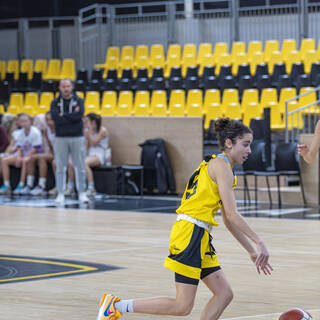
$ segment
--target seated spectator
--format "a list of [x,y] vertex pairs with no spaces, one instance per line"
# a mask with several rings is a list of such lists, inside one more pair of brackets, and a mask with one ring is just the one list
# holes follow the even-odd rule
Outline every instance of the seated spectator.
[[[16,143],[17,151],[15,155],[8,157],[3,158],[2,161],[3,177],[4,183],[0,190],[0,194],[6,194],[11,193],[10,176],[10,165],[21,168],[20,182],[16,188],[13,192],[15,194],[23,194],[27,191],[28,187],[25,187],[25,182],[27,167],[28,162],[33,154],[42,152],[42,140],[41,133],[38,128],[32,126],[32,120],[30,116],[26,114],[21,114],[19,117],[19,121],[22,128],[17,136]],[[33,185],[33,181],[28,176],[27,186]]]
[[105,165],[107,158],[107,153],[110,152],[108,146],[109,142],[108,133],[107,129],[101,125],[101,116],[93,113],[89,113],[84,119],[85,134],[87,147],[87,155],[85,159],[86,179],[87,177],[88,187],[87,194],[91,195],[95,195],[95,190],[93,176],[92,167]]

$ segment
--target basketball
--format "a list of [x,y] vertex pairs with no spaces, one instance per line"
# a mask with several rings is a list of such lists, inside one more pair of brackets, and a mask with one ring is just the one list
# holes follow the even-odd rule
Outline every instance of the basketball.
[[295,308],[282,313],[281,316],[280,315],[279,320],[313,320],[312,316],[306,311],[300,308]]

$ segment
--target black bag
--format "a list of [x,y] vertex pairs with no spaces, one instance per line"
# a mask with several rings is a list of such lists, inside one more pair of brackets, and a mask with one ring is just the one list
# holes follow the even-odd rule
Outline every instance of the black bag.
[[146,140],[143,144],[139,144],[142,148],[141,157],[141,163],[144,167],[144,185],[146,189],[151,193],[156,187],[159,193],[168,193],[169,190],[172,194],[176,192],[175,180],[170,162],[165,146],[163,139],[157,138],[159,139],[150,139]]

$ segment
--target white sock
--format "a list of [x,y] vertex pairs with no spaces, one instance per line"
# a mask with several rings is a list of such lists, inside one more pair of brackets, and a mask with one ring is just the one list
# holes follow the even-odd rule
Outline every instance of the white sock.
[[88,185],[88,189],[90,190],[94,190],[94,182],[92,181],[93,182],[89,182]]
[[39,181],[39,186],[43,189],[45,189],[46,185],[46,178],[40,178]]
[[4,181],[4,185],[9,188],[10,188],[10,182],[8,181]]
[[27,178],[27,187],[28,185],[31,189],[33,187],[34,183],[34,181],[35,177],[30,175],[28,175]]
[[72,190],[73,190],[75,185],[74,182],[68,181],[68,188]]
[[23,182],[19,182],[19,185],[17,186],[24,187],[25,185],[25,183]]
[[126,313],[130,312],[134,312],[133,301],[134,300],[121,300],[115,303],[115,307],[119,312],[123,314]]

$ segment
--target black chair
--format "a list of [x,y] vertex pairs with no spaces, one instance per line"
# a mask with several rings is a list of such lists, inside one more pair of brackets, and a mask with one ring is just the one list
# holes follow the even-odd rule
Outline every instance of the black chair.
[[107,74],[107,79],[114,79],[116,81],[118,80],[118,76],[117,71],[116,69],[108,69]]
[[203,90],[212,89],[218,89],[219,87],[218,83],[218,79],[214,76],[208,76],[204,78],[203,77],[202,84],[202,88]]
[[157,78],[164,78],[164,75],[163,68],[159,67],[155,67],[152,72],[152,79]]
[[135,90],[138,91],[148,91],[149,89],[149,79],[147,78],[137,78],[135,86]]
[[41,93],[42,92],[51,92],[55,93],[57,90],[55,81],[51,80],[49,80],[42,83]]
[[227,76],[233,76],[232,74],[232,70],[231,66],[230,66],[224,65],[226,66],[221,66],[218,78],[219,83]]
[[221,91],[225,90],[226,89],[231,89],[236,87],[235,85],[235,81],[234,77],[229,75],[230,76],[226,76],[220,80],[220,83],[219,83]]
[[256,83],[256,86],[258,90],[260,95],[261,95],[262,90],[265,88],[270,88],[272,87],[272,83],[271,78],[269,75],[261,75],[263,76],[259,76]]
[[93,79],[90,81],[89,82],[87,86],[87,91],[97,91],[99,92],[103,90],[102,85],[102,83],[98,80],[100,79]]
[[86,85],[84,81],[85,80],[78,79],[79,80],[76,80],[74,85],[74,89],[77,93],[77,91],[85,92],[86,90]]
[[283,63],[277,63],[279,64],[275,64],[274,67],[272,75],[272,85],[276,87],[278,83],[280,76],[285,75],[286,73],[285,64]]
[[198,67],[196,66],[189,66],[187,69],[186,78],[193,77],[198,77]]
[[238,81],[242,78],[240,77],[247,76],[251,76],[250,67],[250,65],[248,64],[241,64],[240,66],[239,64],[237,76]]
[[311,86],[311,82],[309,76],[307,74],[303,74],[299,76],[297,80],[296,86],[297,90],[297,92],[299,92],[301,88],[305,87],[309,87]]
[[161,77],[156,78],[152,79],[150,87],[151,87],[151,90],[166,90],[166,86],[165,79]]
[[284,74],[279,77],[279,78],[276,86],[278,94],[279,97],[280,93],[280,92],[282,88],[287,88],[292,86],[292,83],[289,75],[285,74]]
[[[254,176],[254,183],[255,203],[258,204],[258,177],[263,176],[265,177],[266,181],[269,200],[270,205],[272,205],[272,200],[270,184],[269,180],[269,176],[275,175],[274,173],[268,171],[265,159],[265,142],[262,140],[254,140],[251,145],[251,153],[246,161],[242,164],[244,175],[245,185],[247,185],[246,176],[250,175]],[[249,200],[250,203],[250,197]]]
[[148,78],[148,70],[145,68],[139,68],[137,72],[137,79],[142,78]]
[[176,67],[172,67],[170,71],[169,79],[178,77],[181,78],[182,78],[182,72],[181,67],[175,66]]
[[86,86],[87,82],[88,84],[88,71],[84,68],[82,68],[78,70],[77,74],[77,78],[76,79],[78,80],[82,80]]
[[242,95],[244,90],[253,88],[253,80],[251,76],[249,75],[243,75],[239,80],[238,85],[239,95],[240,99],[242,99]]
[[312,86],[316,87],[317,86],[318,86],[320,82],[319,83],[320,77],[319,79],[320,71],[320,62],[317,62],[312,64],[310,73],[309,75]]
[[98,80],[100,84],[101,82],[102,84],[104,70],[102,69],[93,69],[91,75],[91,80]]
[[183,85],[182,78],[178,77],[174,77],[169,79],[169,91],[173,90],[182,89],[183,89]]
[[19,78],[16,82],[13,88],[12,89],[13,92],[24,92],[28,91],[29,83],[28,76],[27,72],[20,72],[19,74]]
[[299,163],[297,152],[297,143],[281,143],[276,146],[275,157],[275,172],[277,177],[278,199],[279,207],[282,207],[282,202],[280,188],[280,176],[295,176],[299,177],[301,192],[304,204],[306,204],[306,200],[305,195],[303,183],[301,176],[300,168]]
[[210,76],[215,76],[215,67],[213,66],[205,66],[203,70],[202,77],[203,79]]
[[14,74],[13,72],[6,72],[5,78],[4,80],[8,82],[10,86],[10,87],[14,87],[15,83]]
[[293,64],[291,69],[290,76],[291,81],[293,86],[297,86],[296,85],[297,80],[300,75],[305,74],[304,68],[304,64],[302,63],[297,63]]
[[127,78],[122,78],[121,80],[120,78],[119,85],[119,91],[131,91],[132,89],[132,80]]
[[42,74],[43,73],[34,71],[33,74],[33,76],[30,83],[30,90],[33,91],[39,91],[41,90],[42,82]]
[[254,81],[256,84],[259,78],[260,77],[265,75],[269,75],[268,69],[268,65],[264,63],[260,64],[259,63],[256,67],[256,71],[254,76],[253,79],[254,77]]
[[117,91],[118,89],[118,83],[117,79],[110,78],[106,78],[105,80],[104,78],[103,85],[103,91]]
[[2,81],[4,82],[0,82],[0,104],[7,104],[9,102],[9,98],[10,88],[9,83],[6,81]]
[[132,80],[133,78],[133,73],[132,69],[128,68],[124,69],[122,71],[121,79],[127,79]]
[[199,89],[199,80],[197,76],[190,76],[185,79],[185,90]]

